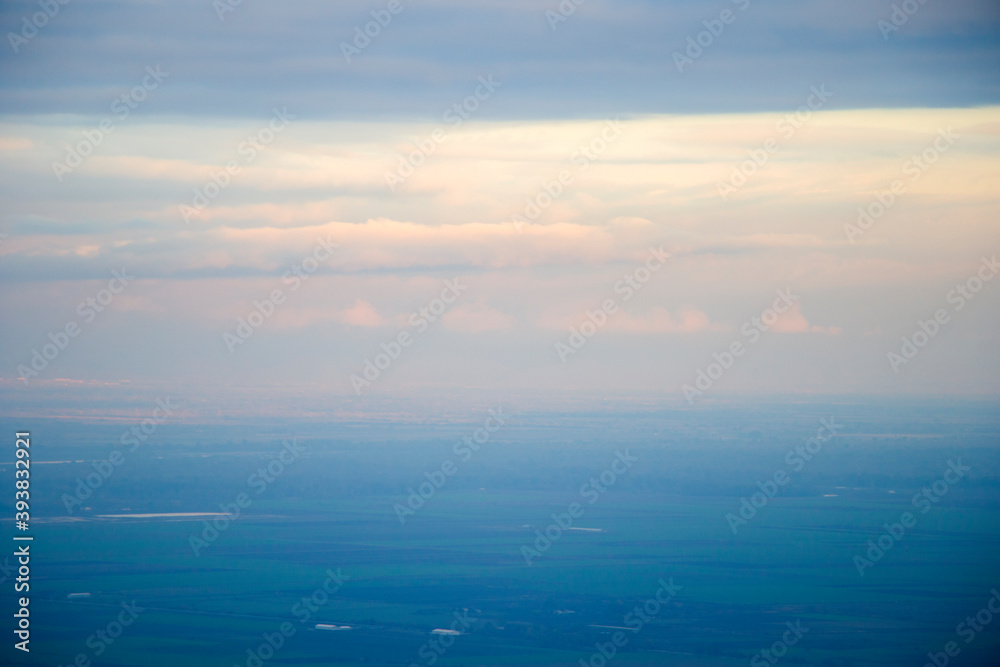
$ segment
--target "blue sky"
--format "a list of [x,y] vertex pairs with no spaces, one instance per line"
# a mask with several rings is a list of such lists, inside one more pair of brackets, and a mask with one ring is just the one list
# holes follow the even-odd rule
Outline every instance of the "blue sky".
[[[3,51],[0,102],[6,114],[101,114],[109,96],[130,83],[147,64],[159,64],[173,76],[171,93],[150,101],[141,113],[191,116],[251,117],[267,111],[277,100],[290,101],[309,119],[435,118],[442,101],[464,93],[467,82],[488,71],[507,83],[504,96],[483,113],[487,119],[594,117],[620,113],[699,113],[777,110],[796,104],[803,87],[821,80],[842,93],[836,105],[842,108],[985,105],[997,102],[1000,65],[1000,9],[990,0],[927,1],[886,41],[876,23],[891,18],[893,2],[606,2],[586,0],[552,31],[545,12],[558,11],[559,2],[401,2],[402,9],[362,53],[347,63],[339,47],[388,2],[297,2],[276,4],[246,0],[219,19],[211,1],[69,2],[15,55],[9,43]],[[695,62],[679,74],[672,56],[727,9],[736,17]],[[19,30],[21,18],[39,10],[36,2],[5,2],[0,12],[4,32]]]

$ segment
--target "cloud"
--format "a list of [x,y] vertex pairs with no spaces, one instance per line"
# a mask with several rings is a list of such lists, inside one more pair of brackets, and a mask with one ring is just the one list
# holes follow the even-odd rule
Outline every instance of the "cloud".
[[664,307],[654,307],[644,314],[640,315],[635,315],[625,312],[618,313],[611,317],[608,325],[608,329],[632,333],[691,333],[724,330],[724,326],[712,323],[705,312],[690,307],[680,309],[674,316]]
[[[374,116],[439,117],[444,108],[470,94],[468,87],[478,76],[492,72],[509,84],[485,112],[504,117],[596,116],[618,110],[675,112],[787,108],[803,81],[813,81],[819,73],[855,105],[935,105],[958,98],[970,105],[997,101],[991,73],[997,70],[996,3],[989,0],[953,0],[945,4],[925,3],[887,46],[882,40],[875,22],[890,15],[890,6],[861,0],[822,4],[781,0],[754,4],[681,76],[671,58],[720,11],[697,2],[632,0],[584,3],[553,33],[544,15],[559,2],[441,2],[403,3],[404,11],[350,64],[341,56],[339,43],[352,41],[354,30],[372,19],[368,7],[353,3],[301,0],[293,13],[281,4],[243,2],[222,22],[205,0],[174,0],[170,2],[95,3],[90,13],[62,11],[40,38],[24,46],[21,56],[0,59],[0,107],[16,113],[107,113],[110,102],[141,80],[144,65],[161,64],[172,75],[141,109],[173,114],[243,117],[289,99],[317,118],[362,118]],[[0,2],[0,23],[13,28],[37,8],[37,2]]]
[[27,150],[33,148],[34,144],[30,139],[22,137],[0,136],[0,150],[7,151]]
[[771,330],[777,333],[818,333],[830,335],[838,335],[842,332],[842,328],[833,326],[827,327],[810,324],[801,312],[800,305],[796,302],[784,313],[780,315],[775,323],[771,326]]
[[369,327],[376,327],[381,326],[385,323],[373,306],[365,300],[358,299],[353,306],[340,312],[338,319],[344,323],[354,326]]
[[384,326],[389,324],[369,301],[357,298],[351,306],[340,308],[330,305],[316,305],[315,300],[307,300],[299,295],[287,294],[289,302],[278,307],[273,318],[273,326],[278,329],[303,329],[322,323],[335,322],[353,327],[371,328]]

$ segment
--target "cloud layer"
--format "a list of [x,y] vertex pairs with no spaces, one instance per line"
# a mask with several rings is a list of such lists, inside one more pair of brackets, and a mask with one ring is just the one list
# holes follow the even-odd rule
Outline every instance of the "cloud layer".
[[[885,359],[1000,247],[1000,203],[995,176],[1000,166],[1000,11],[988,0],[928,3],[889,34],[879,30],[892,4],[729,1],[718,3],[588,0],[563,21],[550,21],[558,2],[410,2],[349,60],[342,48],[384,3],[243,3],[220,17],[206,1],[115,1],[65,4],[35,37],[8,43],[0,67],[0,307],[0,383],[18,387],[20,370],[72,323],[82,329],[33,382],[136,382],[302,388],[351,395],[350,378],[406,332],[414,340],[371,389],[421,391],[430,386],[674,392],[734,342],[782,288],[800,296],[719,382],[718,391],[995,393],[998,293],[991,282],[904,371],[895,374]],[[611,300],[617,309],[564,364],[556,350]],[[16,34],[35,3],[11,2],[0,5],[0,24]],[[737,17],[696,52],[691,43],[727,8]],[[651,247],[672,254],[660,269],[644,273]],[[112,270],[137,276],[110,299]],[[453,303],[443,301],[447,282],[463,285]],[[229,337],[250,326],[235,348]],[[677,52],[692,60],[679,69]]]

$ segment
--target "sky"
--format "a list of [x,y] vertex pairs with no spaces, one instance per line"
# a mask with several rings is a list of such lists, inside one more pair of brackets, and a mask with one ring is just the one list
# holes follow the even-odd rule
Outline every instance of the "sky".
[[67,386],[86,391],[137,386],[247,390],[264,399],[305,390],[353,398],[455,391],[634,393],[696,404],[732,395],[878,394],[993,395],[997,394],[1000,230],[1000,7],[994,2],[630,2],[264,2],[38,1],[0,4],[0,309],[0,387],[12,404],[64,397]]

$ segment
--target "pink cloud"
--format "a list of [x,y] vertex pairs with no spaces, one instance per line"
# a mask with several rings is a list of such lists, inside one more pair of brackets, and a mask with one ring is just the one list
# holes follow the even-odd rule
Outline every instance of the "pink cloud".
[[690,333],[724,329],[721,325],[712,323],[705,312],[692,308],[684,308],[672,315],[668,310],[662,307],[655,307],[643,315],[633,315],[623,312],[611,316],[609,327],[616,330],[637,333]]
[[821,333],[831,335],[839,335],[843,330],[839,327],[824,327],[810,324],[801,312],[799,304],[794,304],[788,311],[780,315],[776,322],[772,325],[771,330],[778,333]]
[[382,318],[370,303],[364,300],[358,299],[353,306],[340,312],[339,317],[340,321],[354,326],[371,327],[376,327],[384,324]]
[[368,301],[357,299],[351,306],[341,310],[337,310],[327,306],[321,307],[306,307],[290,308],[282,306],[275,314],[273,326],[280,329],[295,329],[308,327],[318,323],[336,321],[346,325],[364,327],[377,327],[388,324]]

